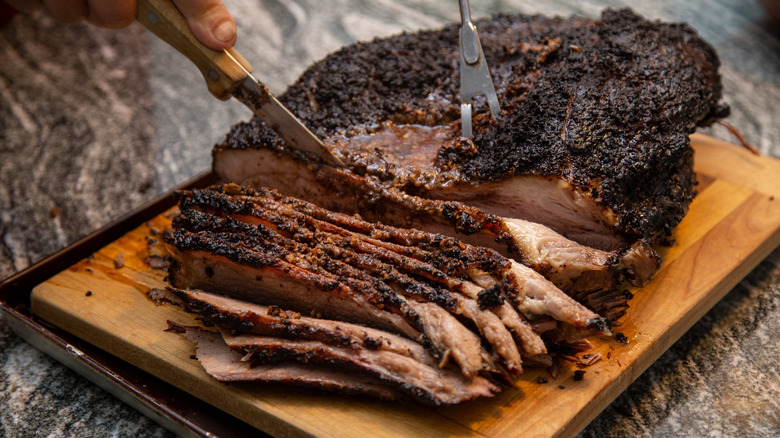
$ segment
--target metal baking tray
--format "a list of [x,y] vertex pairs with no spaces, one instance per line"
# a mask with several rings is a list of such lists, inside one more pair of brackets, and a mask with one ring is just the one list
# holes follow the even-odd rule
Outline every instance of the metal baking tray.
[[[144,222],[158,215],[175,204],[173,190],[140,207],[60,251],[14,275],[0,283],[0,309],[4,319],[14,332],[27,342],[123,401],[179,436],[201,437],[269,436],[240,420],[171,385],[83,340],[30,315],[30,293],[35,286],[93,253]],[[182,185],[179,189],[203,187],[216,180],[214,174],[207,171]]]

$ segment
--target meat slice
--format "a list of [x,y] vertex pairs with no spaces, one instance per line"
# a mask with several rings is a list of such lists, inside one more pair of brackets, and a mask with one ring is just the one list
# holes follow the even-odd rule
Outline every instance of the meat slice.
[[[325,249],[330,257],[346,256],[358,269],[371,271],[376,260],[367,254],[375,255],[377,249],[365,246],[369,244],[389,250],[379,254],[379,258],[390,258],[395,266],[438,283],[453,286],[460,283],[452,277],[467,275],[475,269],[481,269],[502,280],[508,294],[514,297],[524,297],[529,294],[539,297],[550,297],[549,303],[559,303],[571,317],[563,321],[579,327],[596,327],[604,324],[601,318],[569,298],[541,275],[486,248],[475,247],[445,236],[368,222],[353,217],[323,209],[303,200],[282,196],[273,190],[254,190],[229,184],[207,190],[184,192],[180,202],[181,208],[219,208],[221,212],[263,227],[267,225],[297,233],[297,240],[307,240],[319,249]],[[445,289],[428,290],[425,283],[406,284],[406,291],[448,308],[456,307],[452,297]],[[561,310],[547,309],[541,304],[533,314],[540,315]],[[388,276],[390,267],[385,266],[380,275]],[[353,256],[346,250],[357,250],[361,257]],[[299,255],[306,248],[296,245],[295,250]],[[302,224],[314,227],[317,232],[311,233]],[[342,244],[334,248],[328,246],[335,243]],[[351,272],[363,278],[361,273]],[[398,282],[404,281],[387,277]],[[297,225],[291,221],[300,221]],[[275,241],[281,236],[274,236]]]
[[[272,302],[309,314],[320,312],[335,318],[366,323],[414,338],[421,337],[420,332],[407,321],[415,319],[414,311],[406,308],[393,297],[377,296],[379,291],[368,290],[364,287],[351,288],[341,283],[334,284],[333,278],[318,276],[288,263],[280,261],[274,266],[251,266],[257,261],[249,251],[235,251],[246,263],[238,262],[229,258],[219,244],[207,238],[196,239],[192,234],[171,242],[181,249],[172,249],[173,262],[169,281],[177,287],[202,289],[221,292],[233,297],[253,302]],[[203,250],[193,249],[202,244]],[[212,245],[212,250],[205,249]],[[392,309],[396,312],[382,309]]]
[[170,288],[166,290],[152,290],[149,297],[158,302],[169,302],[199,316],[204,322],[234,333],[252,334],[287,339],[297,339],[312,340],[335,346],[384,350],[410,357],[428,366],[439,366],[438,362],[418,343],[401,336],[362,325],[353,324],[341,321],[304,316],[296,312],[286,311],[277,306],[264,306],[202,291]]
[[529,355],[547,354],[547,349],[542,340],[527,321],[508,301],[504,299],[494,277],[480,271],[474,270],[470,275],[482,278],[483,285],[479,286],[472,281],[464,281],[459,285],[464,294],[479,302],[481,306],[488,307],[518,339],[525,353]]
[[354,349],[329,345],[317,341],[291,340],[251,335],[231,335],[223,332],[223,338],[231,349],[245,353],[244,359],[259,364],[293,361],[333,366],[343,369],[347,372],[362,372],[376,377],[382,381],[396,385],[400,391],[424,403],[436,406],[443,404],[455,404],[478,397],[489,397],[499,389],[485,379],[477,376],[468,379],[459,373],[424,365],[407,356],[383,350]]
[[276,382],[349,393],[362,394],[389,400],[396,400],[406,398],[398,389],[373,377],[356,373],[348,373],[327,367],[308,364],[293,363],[275,364],[255,364],[242,360],[243,355],[230,349],[219,333],[208,331],[195,327],[188,327],[169,323],[172,330],[180,333],[196,345],[196,355],[198,360],[208,374],[222,382],[262,382],[269,383]]
[[[183,245],[185,238],[194,243],[219,249],[221,245],[210,239],[197,240],[191,235],[173,242],[181,248],[172,252],[175,260],[169,281],[177,287],[203,289],[223,293],[230,296],[257,303],[272,303],[309,314],[357,322],[403,334],[419,340],[431,348],[434,355],[445,361],[450,357],[460,364],[465,374],[474,375],[484,369],[493,369],[486,362],[487,355],[483,352],[478,338],[450,316],[446,311],[438,307],[407,300],[394,294],[389,296],[389,288],[374,288],[369,284],[353,280],[342,283],[332,276],[323,276],[309,272],[285,262],[279,262],[280,268],[272,267],[258,268],[206,251],[187,249]],[[250,263],[256,263],[253,254],[245,250],[239,254]],[[335,288],[322,288],[333,282],[338,282]]]
[[570,325],[576,329],[590,331],[589,334],[602,333],[609,334],[610,322],[583,306],[570,297],[562,293],[548,280],[522,264],[512,261],[511,273],[506,280],[514,284],[508,295],[518,309],[526,315],[548,315],[556,320]]
[[562,289],[573,293],[587,291],[610,290],[623,278],[638,286],[645,285],[660,267],[661,260],[659,255],[643,241],[638,242],[619,251],[607,252],[581,245],[564,237],[553,230],[528,221],[517,219],[502,219],[502,228],[510,236],[513,251],[521,262],[543,274]]
[[[503,109],[496,118],[477,112],[473,139],[460,139],[457,56],[458,27],[454,24],[439,30],[406,34],[348,46],[310,67],[279,98],[346,162],[350,174],[377,179],[384,188],[394,188],[410,195],[465,203],[497,216],[541,223],[576,242],[608,251],[620,250],[643,238],[650,242],[667,233],[682,219],[695,193],[696,180],[688,135],[696,129],[728,114],[728,107],[721,102],[722,90],[717,53],[688,26],[649,21],[628,10],[606,10],[599,19],[530,17],[519,15],[505,15],[479,20],[480,37]],[[240,182],[257,174],[255,149],[288,152],[283,142],[257,119],[237,126],[215,150],[215,170],[228,181]],[[288,193],[319,203],[304,179],[297,183],[301,191]],[[278,178],[282,184],[299,174],[268,168],[269,178]],[[309,156],[306,165],[317,167],[323,163]]]

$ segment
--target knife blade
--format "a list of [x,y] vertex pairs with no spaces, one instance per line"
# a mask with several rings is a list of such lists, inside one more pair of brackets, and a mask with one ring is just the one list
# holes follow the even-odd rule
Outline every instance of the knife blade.
[[223,51],[217,51],[203,45],[192,33],[183,15],[170,0],[139,0],[136,19],[149,30],[188,58],[199,68],[205,79],[209,90],[215,97],[224,100],[234,97],[248,107],[261,120],[283,138],[289,147],[311,153],[336,166],[344,167],[344,163],[329,149],[291,112],[278,101],[265,85],[252,76],[252,66],[233,48]]

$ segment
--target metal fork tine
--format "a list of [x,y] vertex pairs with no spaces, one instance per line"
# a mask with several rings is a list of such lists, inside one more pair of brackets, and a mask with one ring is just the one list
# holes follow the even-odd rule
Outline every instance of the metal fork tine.
[[472,136],[472,106],[470,102],[466,103],[461,103],[461,110],[462,132],[462,137],[467,138]]
[[462,137],[472,137],[472,110],[471,99],[480,94],[484,94],[487,99],[491,114],[495,117],[500,111],[500,107],[488,66],[483,53],[477,30],[471,21],[469,0],[459,0],[462,23],[460,31],[460,86]]

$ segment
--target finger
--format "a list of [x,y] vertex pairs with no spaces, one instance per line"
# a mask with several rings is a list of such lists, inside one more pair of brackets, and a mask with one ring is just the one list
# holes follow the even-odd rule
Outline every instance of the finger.
[[88,22],[97,26],[114,29],[120,29],[126,27],[135,20],[137,5],[136,0],[89,0],[88,5],[88,14],[86,18]]
[[64,23],[74,23],[82,21],[87,17],[88,9],[87,4],[85,0],[43,0],[44,6],[55,19]]
[[222,50],[232,47],[235,43],[237,35],[235,21],[220,0],[174,0],[174,2],[187,20],[189,26],[195,36],[207,46],[215,50]]
[[780,2],[771,0],[759,0],[759,2],[767,11],[774,19],[780,21]]
[[31,13],[36,12],[43,9],[44,3],[40,0],[3,0],[10,6],[20,12],[25,13]]

